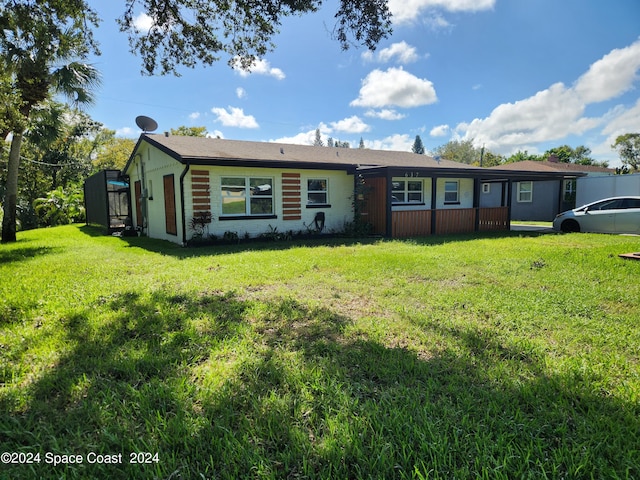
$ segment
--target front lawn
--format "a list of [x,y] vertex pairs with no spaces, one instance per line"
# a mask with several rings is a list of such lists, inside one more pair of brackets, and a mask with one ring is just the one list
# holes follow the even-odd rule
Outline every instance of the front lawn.
[[0,454],[0,478],[33,479],[366,478],[640,478],[640,261],[622,260],[616,255],[640,250],[639,237],[586,234],[542,234],[510,232],[394,241],[340,240],[300,243],[281,242],[188,249],[149,239],[104,237],[84,225],[20,232],[18,243],[0,246]]

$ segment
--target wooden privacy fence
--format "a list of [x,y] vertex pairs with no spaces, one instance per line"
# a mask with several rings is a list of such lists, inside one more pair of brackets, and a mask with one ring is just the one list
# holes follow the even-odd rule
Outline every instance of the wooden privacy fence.
[[486,231],[505,230],[509,229],[508,207],[496,207],[492,208],[479,208],[479,231]]
[[[476,214],[478,218],[478,231],[508,230],[509,226],[508,215],[508,207],[497,207],[491,208],[444,209],[442,210],[392,211],[392,237],[397,238],[416,236],[424,236],[432,234],[444,234],[467,233],[476,231]],[[435,232],[431,232],[432,218],[434,211],[436,216],[435,223]]]
[[414,236],[425,236],[431,234],[431,220],[432,210],[421,210],[417,211],[397,211],[392,213],[392,238],[400,238]]
[[436,210],[436,234],[444,234],[467,233],[475,231],[475,215],[476,213],[474,208],[468,208],[464,209],[456,209]]

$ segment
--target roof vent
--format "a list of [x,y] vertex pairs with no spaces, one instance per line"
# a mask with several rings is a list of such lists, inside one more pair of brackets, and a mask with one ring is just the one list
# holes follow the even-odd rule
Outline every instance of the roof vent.
[[280,149],[280,153],[283,154],[284,154],[284,148],[281,147]]
[[171,134],[167,131],[165,131],[164,134],[165,137],[169,137],[170,135]]

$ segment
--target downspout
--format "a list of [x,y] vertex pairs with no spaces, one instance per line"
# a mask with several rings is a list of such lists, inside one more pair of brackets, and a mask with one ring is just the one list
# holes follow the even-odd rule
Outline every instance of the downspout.
[[180,196],[181,208],[182,234],[182,246],[186,246],[187,242],[186,237],[186,216],[185,209],[184,180],[190,168],[189,162],[187,160],[184,170],[180,176],[179,179]]

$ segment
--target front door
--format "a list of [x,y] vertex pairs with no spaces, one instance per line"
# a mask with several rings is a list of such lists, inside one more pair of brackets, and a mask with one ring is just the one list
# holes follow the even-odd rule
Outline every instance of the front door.
[[166,233],[168,234],[177,235],[176,206],[175,205],[175,197],[174,174],[163,176],[164,192],[165,218],[166,224]]

